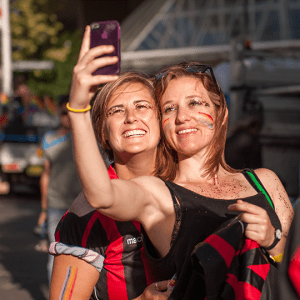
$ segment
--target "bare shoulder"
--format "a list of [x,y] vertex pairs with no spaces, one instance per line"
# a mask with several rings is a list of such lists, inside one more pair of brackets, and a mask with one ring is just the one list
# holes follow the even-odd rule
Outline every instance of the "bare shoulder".
[[285,189],[278,176],[272,171],[268,169],[262,168],[260,169],[256,169],[255,172],[262,183],[270,195],[275,206],[275,210],[279,217],[281,222],[284,218],[289,225],[293,217],[293,209],[288,195]]
[[282,183],[276,173],[271,170],[264,168],[259,168],[261,169],[256,169],[255,172],[262,183],[270,195],[272,199],[275,203],[276,204],[278,198],[284,199],[288,199],[288,196]]
[[263,184],[268,190],[269,186],[270,188],[274,187],[278,185],[283,187],[281,182],[279,178],[276,174],[276,173],[271,170],[264,168],[258,168],[260,169],[256,169],[255,172],[258,177]]

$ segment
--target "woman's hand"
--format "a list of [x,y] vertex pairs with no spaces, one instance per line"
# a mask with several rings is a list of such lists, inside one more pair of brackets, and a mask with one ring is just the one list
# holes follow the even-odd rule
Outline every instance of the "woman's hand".
[[245,231],[245,235],[246,237],[255,241],[262,247],[268,247],[273,243],[275,235],[274,236],[275,229],[272,225],[269,217],[265,209],[255,205],[245,202],[239,199],[236,204],[229,205],[228,209],[232,211],[237,211],[244,212],[241,217],[241,221],[242,221],[248,224]]
[[144,291],[142,295],[135,299],[133,300],[167,300],[169,297],[172,291],[171,290],[167,291],[169,280],[165,281],[162,281],[149,285]]
[[78,61],[73,70],[73,74],[70,95],[70,107],[76,109],[83,109],[88,107],[97,89],[98,85],[116,80],[119,77],[116,75],[92,75],[93,72],[102,67],[109,65],[115,64],[118,60],[117,56],[112,57],[110,56],[103,56],[104,54],[108,54],[114,51],[113,46],[105,45],[100,46],[90,49],[90,26],[87,26],[84,34]]

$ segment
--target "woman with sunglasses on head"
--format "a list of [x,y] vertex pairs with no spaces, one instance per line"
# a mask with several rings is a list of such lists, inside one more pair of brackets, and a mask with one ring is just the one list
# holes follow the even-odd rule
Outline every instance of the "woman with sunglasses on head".
[[[148,237],[146,237],[148,251],[157,267],[155,271],[164,279],[168,279],[177,272],[177,281],[170,299],[193,299],[195,290],[199,299],[205,298],[205,285],[200,275],[193,274],[192,281],[187,282],[185,275],[192,272],[190,256],[196,245],[212,234],[226,221],[234,218],[242,212],[241,221],[248,224],[245,233],[246,237],[255,241],[273,257],[281,256],[293,213],[288,197],[277,176],[269,170],[261,169],[247,173],[231,169],[224,161],[224,148],[227,128],[228,114],[224,95],[217,85],[210,67],[194,64],[183,64],[168,68],[156,78],[156,93],[162,116],[162,125],[166,141],[162,141],[170,151],[169,165],[162,177],[172,181],[166,181],[150,176],[137,177],[129,180],[109,180],[103,160],[97,149],[97,144],[89,114],[83,112],[89,107],[90,100],[87,89],[74,76],[71,89],[70,106],[74,110],[69,113],[74,137],[74,151],[78,170],[85,196],[91,205],[105,215],[123,221],[136,220],[141,223]],[[113,50],[103,47],[96,53],[87,52],[87,32],[83,41],[80,61],[88,61]],[[93,72],[98,66],[116,62],[103,56],[98,59],[99,64],[89,65]],[[257,192],[251,182],[259,182],[259,189],[265,186],[264,192]],[[149,240],[154,244],[152,250]],[[281,223],[283,235],[281,239]],[[110,116],[106,115],[107,121]]]
[[[198,218],[199,226],[205,232],[204,239],[212,228],[217,229],[216,224],[231,218],[233,212],[240,213],[240,221],[246,224],[245,237],[258,243],[271,258],[271,262],[278,262],[282,260],[284,247],[293,215],[293,210],[285,190],[277,176],[271,171],[266,169],[248,170],[236,170],[227,165],[224,158],[224,152],[227,130],[228,112],[224,96],[215,79],[212,68],[208,65],[203,65],[196,63],[182,63],[166,69],[156,76],[156,97],[161,110],[163,130],[169,155],[174,159],[177,168],[176,172],[170,169],[164,175],[171,180],[167,184],[175,198],[179,200],[182,214],[178,219],[182,220],[178,230],[188,231]],[[181,235],[175,242],[185,246],[191,238]],[[173,252],[174,259],[178,259],[178,255],[183,255],[184,247],[178,246]],[[278,275],[276,269],[270,278],[275,283]],[[145,242],[151,253],[152,249],[150,241],[146,238]],[[200,209],[198,217],[192,212],[195,208]],[[183,293],[176,299],[190,297]],[[271,299],[275,299],[276,293],[272,293]],[[187,291],[189,283],[185,282]],[[180,290],[174,290],[178,295]],[[172,248],[168,255],[172,254]],[[156,260],[159,266],[160,261]]]

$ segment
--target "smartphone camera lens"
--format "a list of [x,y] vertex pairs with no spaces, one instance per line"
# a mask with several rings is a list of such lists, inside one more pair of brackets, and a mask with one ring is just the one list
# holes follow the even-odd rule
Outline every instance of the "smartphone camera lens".
[[98,30],[100,28],[100,24],[98,23],[93,23],[90,25],[92,30]]

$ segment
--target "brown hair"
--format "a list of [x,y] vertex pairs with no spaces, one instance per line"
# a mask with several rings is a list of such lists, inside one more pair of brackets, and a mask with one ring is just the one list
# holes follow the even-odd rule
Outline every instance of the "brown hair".
[[[183,62],[163,69],[161,73],[156,76],[155,89],[155,93],[159,106],[162,97],[172,79],[176,79],[182,77],[192,77],[198,79],[203,85],[208,92],[210,98],[215,107],[216,115],[215,131],[211,142],[208,148],[208,157],[205,163],[204,168],[205,171],[204,176],[209,176],[210,179],[217,173],[220,164],[225,170],[233,173],[238,171],[230,167],[225,161],[224,151],[228,126],[228,111],[224,94],[217,83],[215,83],[211,75],[207,72],[203,73],[195,71],[199,63],[193,62]],[[160,143],[166,143],[166,149],[168,157],[173,165],[168,167],[162,175],[169,180],[174,180],[178,169],[178,156],[175,150],[171,148],[166,139],[162,139]],[[217,89],[216,84],[218,86],[219,92]]]
[[[109,102],[111,98],[114,94],[117,89],[123,85],[127,84],[128,85],[132,83],[139,83],[146,87],[155,101],[155,95],[154,91],[153,82],[147,74],[141,72],[133,71],[129,71],[120,75],[120,76],[116,81],[108,83],[104,86],[101,89],[97,95],[93,104],[92,113],[92,121],[96,137],[98,141],[102,147],[105,151],[105,153],[110,160],[113,161],[114,155],[112,150],[107,139],[105,139],[106,121],[106,113]],[[154,172],[152,175],[160,177],[163,170],[167,168],[167,154],[165,149],[164,144],[160,143],[157,148],[157,152]],[[155,108],[157,112],[157,116],[160,124],[160,116],[158,107],[156,106]]]

